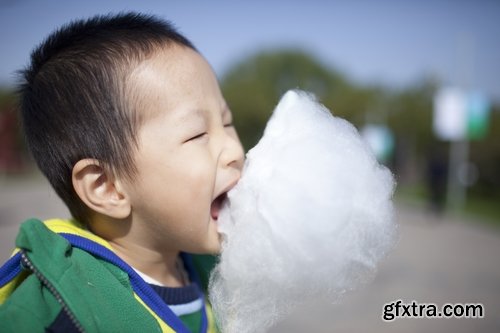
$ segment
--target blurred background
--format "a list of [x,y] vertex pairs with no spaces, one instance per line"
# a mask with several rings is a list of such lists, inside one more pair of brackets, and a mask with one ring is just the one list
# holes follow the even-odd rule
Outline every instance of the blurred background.
[[[235,125],[247,150],[256,144],[275,105],[286,90],[296,88],[312,91],[335,115],[351,121],[371,146],[379,160],[391,169],[398,182],[395,196],[400,234],[398,246],[382,265],[374,281],[361,290],[353,292],[338,306],[322,302],[309,304],[274,328],[272,332],[355,332],[359,331],[412,332],[492,332],[500,328],[500,2],[492,0],[380,1],[234,1],[224,0],[207,2],[169,1],[70,1],[0,0],[0,195],[0,260],[9,257],[19,223],[30,217],[68,217],[68,212],[37,170],[26,149],[20,131],[14,90],[18,79],[16,72],[27,65],[32,48],[57,27],[73,19],[128,10],[154,14],[172,21],[197,47],[212,65],[219,78],[224,95],[235,116]],[[399,299],[427,303],[483,303],[485,319],[402,319],[385,323],[381,318],[383,304]]]

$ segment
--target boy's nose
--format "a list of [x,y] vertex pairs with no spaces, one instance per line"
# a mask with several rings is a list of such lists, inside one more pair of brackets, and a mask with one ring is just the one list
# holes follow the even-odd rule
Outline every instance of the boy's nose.
[[223,167],[230,167],[238,169],[240,171],[242,170],[244,162],[244,152],[243,147],[236,132],[232,133],[226,133],[224,140],[224,146],[220,157],[220,161]]

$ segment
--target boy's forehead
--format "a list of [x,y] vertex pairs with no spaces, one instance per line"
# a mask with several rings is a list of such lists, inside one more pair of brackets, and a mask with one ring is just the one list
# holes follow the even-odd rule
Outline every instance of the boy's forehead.
[[139,64],[132,72],[129,78],[129,95],[133,98],[141,117],[148,117],[169,110],[176,110],[175,117],[185,120],[201,117],[204,110],[200,108],[212,99],[217,99],[221,105],[217,106],[222,109],[228,109],[220,91],[216,77],[206,60],[197,52],[187,47],[172,45],[158,50],[150,57]]
[[144,60],[138,67],[139,70],[149,70],[158,75],[163,75],[174,78],[176,80],[194,79],[194,77],[202,72],[206,74],[212,74],[210,66],[204,58],[196,51],[188,47],[182,45],[172,44],[159,48],[151,54],[151,56]]

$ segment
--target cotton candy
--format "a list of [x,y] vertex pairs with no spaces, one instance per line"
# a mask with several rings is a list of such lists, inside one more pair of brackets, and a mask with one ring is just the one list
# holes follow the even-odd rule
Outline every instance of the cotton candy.
[[220,259],[210,278],[209,295],[220,329],[225,333],[264,332],[299,304],[322,297],[336,303],[341,295],[373,277],[377,264],[392,247],[396,234],[392,198],[395,183],[391,171],[378,163],[369,147],[350,123],[333,115],[310,94],[295,90],[285,94],[274,111],[258,144],[248,152],[242,177],[236,187],[231,190],[219,216],[219,230],[223,237]]

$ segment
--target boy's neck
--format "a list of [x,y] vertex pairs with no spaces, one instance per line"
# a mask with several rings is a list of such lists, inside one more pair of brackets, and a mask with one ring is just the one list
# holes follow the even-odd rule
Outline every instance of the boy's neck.
[[148,248],[145,248],[133,243],[127,243],[122,240],[110,240],[109,242],[116,254],[128,264],[137,270],[160,282],[165,286],[172,287],[183,287],[186,283],[184,273],[181,269],[182,265],[180,262],[179,252],[165,254],[154,251]]
[[[130,221],[110,221],[105,219],[101,220],[94,219],[89,226],[92,232],[104,239],[110,244],[116,254],[129,265],[143,273],[160,282],[165,286],[172,287],[179,287],[183,286],[187,283],[182,263],[178,251],[155,248],[152,241],[146,241],[148,238],[143,235],[132,227],[131,228]],[[117,228],[118,225],[123,228]]]

